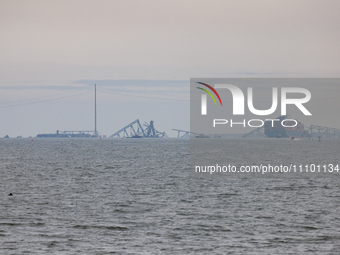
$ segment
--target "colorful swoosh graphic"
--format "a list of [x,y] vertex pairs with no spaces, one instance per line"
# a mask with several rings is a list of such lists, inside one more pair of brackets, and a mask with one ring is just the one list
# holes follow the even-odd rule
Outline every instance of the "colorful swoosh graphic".
[[209,94],[213,100],[215,104],[216,105],[217,105],[216,101],[212,94],[207,90],[199,87],[197,87],[197,88],[202,90]]
[[[200,82],[196,82],[207,87],[213,91],[218,98],[220,102],[220,103],[222,107],[222,102],[220,97],[216,90],[211,86],[207,84]],[[202,90],[209,94],[212,98],[215,103],[215,105],[217,105],[215,100],[213,96],[208,90],[198,87],[197,88]]]

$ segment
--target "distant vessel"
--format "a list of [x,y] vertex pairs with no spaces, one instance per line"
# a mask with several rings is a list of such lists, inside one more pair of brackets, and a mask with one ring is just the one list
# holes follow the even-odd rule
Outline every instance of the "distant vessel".
[[197,138],[211,138],[209,136],[202,134],[195,136]]
[[92,135],[89,133],[94,131],[65,131],[59,132],[59,130],[56,130],[58,131],[54,134],[39,134],[38,133],[37,138],[84,138],[97,137],[94,135]]
[[[297,125],[294,127],[286,127],[282,126],[281,122],[287,118],[287,115],[282,115],[284,116],[279,116],[277,119],[280,121],[266,121],[264,125],[264,133],[269,137],[283,138],[292,137],[303,137],[307,136],[307,134],[304,129],[304,125],[301,122],[297,121]],[[287,126],[293,126],[296,124],[295,121],[290,121],[288,120],[283,123]]]

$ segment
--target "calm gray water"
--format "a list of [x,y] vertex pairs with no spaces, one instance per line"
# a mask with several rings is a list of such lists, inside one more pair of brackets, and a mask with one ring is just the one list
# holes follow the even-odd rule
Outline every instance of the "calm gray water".
[[[125,139],[121,140],[97,139],[0,139],[0,254],[336,254],[340,254],[339,178],[312,179],[224,178],[191,178],[189,166],[189,139]],[[339,154],[339,144],[331,142],[332,159]],[[279,156],[273,151],[266,160]],[[237,146],[240,141],[236,139],[229,142]],[[265,143],[261,142],[255,149],[261,148]],[[327,161],[328,153],[324,153],[323,157]],[[280,142],[274,138],[271,143]],[[303,153],[308,154],[308,148]]]

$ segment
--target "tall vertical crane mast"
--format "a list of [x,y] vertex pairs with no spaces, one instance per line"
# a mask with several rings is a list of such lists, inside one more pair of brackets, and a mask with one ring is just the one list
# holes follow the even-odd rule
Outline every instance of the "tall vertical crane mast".
[[98,136],[97,131],[97,123],[96,108],[96,83],[95,86],[95,136]]

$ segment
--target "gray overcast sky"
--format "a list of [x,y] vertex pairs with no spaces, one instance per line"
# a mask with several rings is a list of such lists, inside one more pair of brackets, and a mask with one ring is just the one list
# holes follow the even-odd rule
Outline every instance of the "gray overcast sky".
[[[172,128],[189,129],[189,77],[339,77],[340,55],[340,1],[287,0],[277,1],[238,0],[232,1],[149,1],[88,1],[82,0],[32,1],[0,0],[0,113],[3,120],[0,126],[0,136],[35,135],[43,132],[52,133],[56,130],[84,130],[93,129],[93,81],[103,93],[98,93],[98,129],[107,136],[137,118],[144,121],[155,120],[156,128],[173,136]],[[116,81],[125,79],[143,79],[132,84]],[[168,80],[159,85],[145,80]],[[148,96],[162,99],[150,99],[132,96]],[[114,94],[119,93],[131,96]]]

